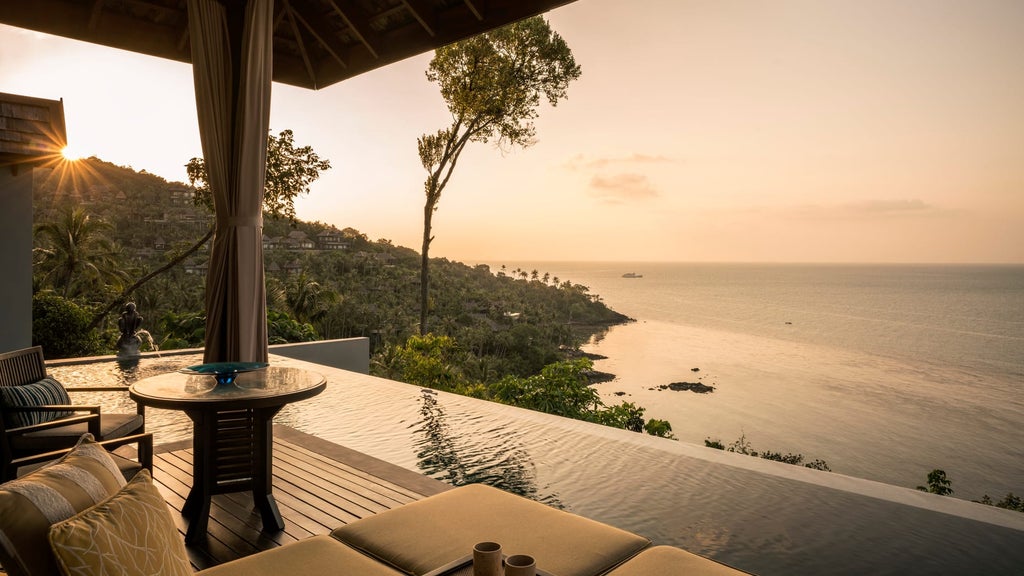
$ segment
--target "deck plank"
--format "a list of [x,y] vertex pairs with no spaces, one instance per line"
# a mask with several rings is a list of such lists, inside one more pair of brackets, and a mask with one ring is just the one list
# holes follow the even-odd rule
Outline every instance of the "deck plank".
[[[277,532],[263,532],[261,515],[254,509],[251,493],[245,492],[213,496],[207,538],[202,542],[186,547],[194,568],[202,569],[311,536],[328,533],[334,528],[451,488],[443,483],[278,424],[275,428],[273,478],[274,496],[285,523],[285,530]],[[154,481],[167,502],[176,526],[183,539],[188,523],[180,512],[192,484],[192,450],[189,442],[180,442],[158,448],[154,460]]]

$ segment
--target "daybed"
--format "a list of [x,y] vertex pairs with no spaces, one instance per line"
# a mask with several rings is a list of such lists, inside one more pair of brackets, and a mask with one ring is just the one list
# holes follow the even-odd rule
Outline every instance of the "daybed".
[[[556,576],[733,575],[744,573],[670,546],[650,547],[649,539],[480,484],[453,489],[343,526],[326,535],[317,536],[204,570],[201,576],[302,576],[324,574],[360,576],[425,576],[469,553],[478,541],[499,541],[507,553],[534,555],[540,568]],[[57,463],[46,466],[0,486],[0,561],[11,576],[71,575],[188,576],[193,575],[182,540],[167,506],[145,468],[126,480],[108,453],[87,435]]]

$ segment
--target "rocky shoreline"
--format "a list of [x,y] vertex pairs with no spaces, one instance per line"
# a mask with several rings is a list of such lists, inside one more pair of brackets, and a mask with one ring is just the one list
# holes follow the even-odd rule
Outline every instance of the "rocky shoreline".
[[615,374],[593,370],[584,373],[589,385],[598,384],[615,380],[617,376]]
[[674,382],[669,384],[657,387],[658,390],[664,390],[668,389],[676,391],[689,391],[702,394],[706,393],[710,393],[714,391],[716,387],[703,384],[704,383],[684,382]]
[[[649,388],[647,390],[656,391],[670,390],[675,391],[688,391],[700,394],[706,394],[715,392],[715,385],[708,385],[701,382],[692,382],[680,381]],[[588,385],[591,385],[614,381],[618,377],[614,374],[595,370],[590,370],[584,374],[588,381]],[[594,360],[598,360],[607,359],[607,356],[580,351],[576,351],[573,356],[580,357],[584,357]],[[692,372],[696,373],[700,372],[700,368],[691,368]],[[627,394],[624,392],[616,392],[615,395],[621,396]]]

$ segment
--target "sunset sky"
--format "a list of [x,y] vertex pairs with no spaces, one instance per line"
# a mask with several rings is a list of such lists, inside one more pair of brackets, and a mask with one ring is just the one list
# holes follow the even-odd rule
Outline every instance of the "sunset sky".
[[[503,152],[483,143],[467,148],[439,205],[431,254],[472,263],[533,260],[837,262],[1024,262],[1024,3],[1019,0],[703,0],[580,0],[547,14],[553,28],[566,39],[584,73],[557,107],[542,108],[534,147]],[[422,227],[424,173],[416,153],[416,137],[446,126],[450,119],[437,89],[423,75],[432,54],[425,54],[315,92],[274,84],[271,130],[293,129],[298,144],[310,144],[334,165],[297,205],[299,218],[327,222],[418,249]],[[0,92],[64,100],[69,141],[78,153],[185,182],[184,163],[201,153],[189,65],[0,26]]]

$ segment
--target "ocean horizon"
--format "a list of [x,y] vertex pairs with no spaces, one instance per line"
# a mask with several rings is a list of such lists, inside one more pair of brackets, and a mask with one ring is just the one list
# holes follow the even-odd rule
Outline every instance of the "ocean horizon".
[[[595,385],[607,405],[630,401],[646,408],[646,417],[669,420],[679,441],[701,444],[708,438],[728,445],[743,436],[755,450],[803,454],[805,461],[824,459],[833,472],[908,487],[925,484],[928,471],[941,468],[953,482],[954,496],[970,500],[1024,493],[1024,394],[1024,264],[792,264],[603,262],[487,262],[493,272],[521,270],[584,285],[613,309],[636,320],[596,335],[583,349],[608,358],[595,361],[595,369],[616,375],[615,380]],[[707,394],[660,389],[671,382],[699,382],[716,388]]]

